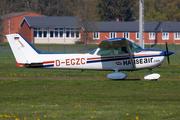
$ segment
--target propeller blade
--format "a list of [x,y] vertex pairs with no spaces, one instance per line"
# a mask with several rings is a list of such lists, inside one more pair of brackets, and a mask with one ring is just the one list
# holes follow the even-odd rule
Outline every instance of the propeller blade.
[[168,64],[169,66],[170,64],[169,55],[167,56]]
[[166,43],[166,53],[169,66],[170,65],[169,54],[167,42]]
[[167,41],[166,44],[166,53],[169,53],[168,48]]

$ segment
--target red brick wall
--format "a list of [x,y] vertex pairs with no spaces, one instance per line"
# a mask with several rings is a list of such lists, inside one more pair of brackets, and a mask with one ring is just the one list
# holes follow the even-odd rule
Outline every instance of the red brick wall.
[[[150,41],[149,36],[149,32],[144,32],[144,43],[147,44],[151,44],[149,43],[153,44],[157,43],[158,44],[163,44],[167,42],[168,43],[178,43],[179,45],[180,41],[180,40],[175,40],[174,36],[174,32],[169,32],[169,39],[167,40],[163,40],[162,37],[162,32],[155,32],[156,36],[154,40],[151,39]],[[100,32],[100,39],[94,40],[93,41],[93,42],[98,44],[99,43],[103,40],[107,40],[105,39],[110,38],[110,32]],[[130,34],[130,38],[128,39],[131,39],[135,41],[135,42],[139,44],[139,39],[136,39],[136,32],[129,32]],[[123,32],[116,32],[116,37],[123,37]],[[91,34],[90,32],[89,37],[92,37],[93,38],[92,32]],[[89,44],[89,41],[88,42]]]
[[25,21],[24,21],[21,27],[21,31],[22,29],[21,34],[27,41],[31,42],[29,43],[34,43],[33,39],[34,41],[34,38],[32,38],[32,31],[31,33],[32,29],[31,31],[32,27],[31,29]]
[[[12,18],[10,18],[10,34],[17,33],[21,33],[21,26],[19,26],[22,20],[25,16],[45,16],[43,15],[42,15],[34,13],[29,13],[27,14],[26,14]],[[5,40],[5,35],[8,34],[9,34],[9,19],[6,19],[4,22],[4,26],[3,35],[4,37],[2,42],[6,41]]]
[[3,34],[2,32],[3,37],[2,42],[5,42],[5,38],[6,40],[5,35],[8,34],[9,34],[9,19],[5,19],[7,20],[4,20],[3,27]]

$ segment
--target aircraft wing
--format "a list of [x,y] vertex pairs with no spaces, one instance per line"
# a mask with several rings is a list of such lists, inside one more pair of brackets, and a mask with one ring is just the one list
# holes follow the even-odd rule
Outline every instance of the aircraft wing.
[[97,46],[101,49],[108,49],[112,48],[125,47],[127,48],[129,56],[130,56],[130,58],[133,68],[135,68],[134,62],[133,61],[132,52],[130,48],[130,44],[131,46],[132,42],[135,42],[133,40],[129,40],[125,38],[115,38],[111,39],[104,40]]
[[98,46],[100,49],[107,49],[114,48],[123,47],[127,47],[127,41],[130,46],[133,41],[134,43],[134,41],[126,39],[127,38],[114,38],[112,39],[103,40]]

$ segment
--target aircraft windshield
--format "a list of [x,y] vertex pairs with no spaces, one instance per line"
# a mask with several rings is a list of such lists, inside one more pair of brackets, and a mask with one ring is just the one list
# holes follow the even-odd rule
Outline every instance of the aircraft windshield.
[[[114,52],[114,55],[124,54],[128,54],[128,51],[126,47],[119,47],[117,48],[113,48],[113,52],[112,54],[111,49],[100,49],[97,53],[97,55],[104,56],[108,56],[113,54]],[[130,44],[129,45],[132,52],[138,52],[142,50],[142,48],[137,44],[133,42]],[[98,49],[95,49],[90,52],[88,53],[91,54],[93,55],[96,51]]]
[[130,46],[132,52],[138,52],[142,50],[142,47],[137,44],[133,42]]
[[91,54],[92,54],[92,55],[96,52],[97,48],[88,53]]

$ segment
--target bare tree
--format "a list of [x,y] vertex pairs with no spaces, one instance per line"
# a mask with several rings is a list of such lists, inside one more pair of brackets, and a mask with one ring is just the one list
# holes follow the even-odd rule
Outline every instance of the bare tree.
[[86,45],[86,49],[87,49],[88,33],[92,32],[97,30],[97,21],[99,20],[98,16],[97,3],[99,1],[95,0],[77,0],[75,3],[76,8],[75,13],[75,15],[79,18],[80,18],[80,22],[78,19],[78,23],[77,24],[83,28],[84,40]]

